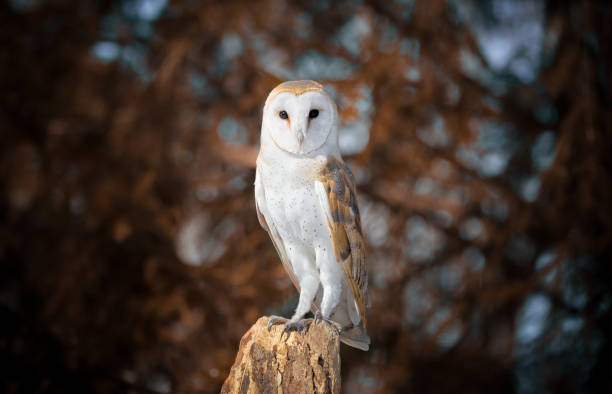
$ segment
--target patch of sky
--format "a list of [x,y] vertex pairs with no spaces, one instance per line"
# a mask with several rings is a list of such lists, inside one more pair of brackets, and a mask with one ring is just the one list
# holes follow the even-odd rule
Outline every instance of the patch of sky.
[[132,42],[124,47],[121,53],[121,64],[129,69],[137,75],[141,81],[147,83],[154,79],[155,74],[150,68],[147,62],[148,53],[148,49],[144,46],[136,42]]
[[522,178],[518,182],[518,194],[524,201],[528,203],[532,203],[536,201],[539,195],[541,185],[541,181],[539,175],[531,175]]
[[227,239],[236,231],[237,227],[236,220],[230,217],[227,217],[220,222],[214,229],[214,234],[218,236],[221,239]]
[[396,48],[396,44],[398,40],[399,34],[398,29],[392,24],[385,25],[379,38],[379,50],[384,53],[390,53]]
[[474,217],[470,217],[461,223],[459,230],[460,237],[464,240],[469,241],[473,240],[483,233],[484,226],[482,222],[479,218]]
[[[514,393],[519,394],[551,394],[551,392],[547,390],[547,385],[542,380],[539,375],[540,373],[541,364],[537,362],[538,355],[528,356],[523,353],[518,356],[526,358],[518,362],[514,369]],[[519,349],[523,349],[525,347],[519,347]]]
[[320,53],[314,50],[307,50],[298,56],[295,66],[294,74],[296,79],[311,79],[316,80],[320,79],[327,80],[336,80],[349,78],[358,67],[339,57],[331,56]]
[[231,179],[231,180],[227,182],[226,186],[226,190],[231,193],[240,192],[244,190],[248,185],[249,184],[245,181],[244,176],[236,176]]
[[428,177],[419,177],[415,182],[413,188],[413,195],[421,195],[428,196],[426,195],[436,196],[440,195],[440,188],[437,182],[432,179]]
[[479,164],[478,169],[479,175],[486,178],[501,175],[506,169],[510,159],[511,155],[505,152],[492,152],[484,155],[481,160]]
[[442,326],[446,324],[452,318],[451,309],[447,307],[440,307],[428,321],[425,327],[425,331],[431,336],[438,334],[437,338],[437,342],[440,347],[447,349],[452,347],[457,344],[462,334],[462,327],[459,321],[454,320],[439,332]]
[[400,53],[403,55],[407,55],[411,56],[414,61],[418,61],[420,53],[420,43],[417,39],[405,38],[400,41]]
[[132,31],[136,37],[146,40],[154,39],[155,34],[153,24],[149,21],[143,20],[139,20],[132,24]]
[[480,148],[486,150],[505,150],[511,146],[512,141],[511,134],[508,127],[504,124],[496,122],[486,121],[482,123],[482,124],[478,134],[477,143]]
[[295,26],[294,33],[299,37],[304,39],[309,37],[312,29],[312,15],[306,12],[302,12],[297,15],[295,19]]
[[405,20],[406,20],[410,19],[414,11],[416,3],[416,0],[394,0],[394,3],[399,5],[401,7],[401,11],[399,11],[399,17]]
[[218,195],[218,190],[216,187],[208,185],[201,185],[196,188],[195,194],[196,192],[196,197],[199,201],[204,202],[209,202],[214,200]]
[[[591,327],[585,327],[585,320],[580,316],[569,313],[564,313],[558,320],[554,336],[550,342],[547,350],[550,354],[558,356],[564,353],[571,353],[573,357],[568,360],[570,362],[575,362],[582,368],[586,366],[587,371],[594,363],[594,356],[597,352],[601,344],[601,335],[600,331]],[[584,359],[585,355],[587,359]]]
[[370,376],[374,374],[366,368],[358,367],[357,372],[358,370],[357,380],[359,389],[368,392],[377,392],[383,388],[383,382],[376,376]]
[[337,90],[334,85],[330,84],[324,84],[324,87],[327,93],[329,94],[330,98],[336,102],[340,101],[340,97]]
[[122,5],[122,12],[126,17],[134,19],[139,19],[147,21],[153,21],[159,18],[167,5],[167,0],[123,0]]
[[339,146],[342,153],[348,155],[356,154],[362,151],[366,147],[369,140],[371,121],[371,115],[373,111],[373,100],[371,90],[368,86],[362,86],[360,90],[361,94],[361,98],[355,102],[359,116],[357,120],[349,124],[341,124],[339,128]]
[[478,136],[475,144],[469,145],[459,145],[456,154],[457,159],[463,164],[469,168],[476,169],[481,177],[488,178],[498,176],[504,173],[515,149],[516,144],[507,125],[501,123],[485,121],[476,126],[478,130]]
[[481,209],[483,213],[486,217],[493,218],[500,221],[506,220],[510,211],[506,202],[498,198],[495,199],[486,199],[481,202]]
[[284,79],[296,79],[295,74],[287,65],[289,61],[288,55],[280,49],[272,47],[266,40],[264,34],[255,34],[252,35],[250,44],[254,49],[257,56],[257,62],[259,67],[271,74]]
[[446,85],[445,98],[445,104],[453,106],[457,104],[459,102],[461,95],[461,91],[458,85],[454,83],[450,82]]
[[411,82],[417,82],[420,80],[421,76],[419,68],[415,66],[413,66],[408,68],[408,70],[404,73],[404,77]]
[[319,12],[327,10],[329,7],[330,1],[328,0],[315,0],[312,5],[312,9],[317,12]]
[[422,325],[425,318],[433,309],[435,305],[435,301],[433,296],[430,292],[429,287],[422,278],[415,279],[412,279],[405,285],[403,294],[404,316],[405,321],[410,325]]
[[[526,333],[526,341],[520,341],[521,335],[516,335],[515,349],[516,365],[514,370],[515,376],[515,392],[522,394],[528,394],[547,393],[551,392],[551,382],[562,382],[565,391],[575,393],[585,393],[590,392],[592,371],[598,360],[604,341],[604,335],[600,329],[591,325],[586,325],[584,319],[576,314],[563,312],[558,310],[553,314],[550,300],[532,303],[533,315],[531,319],[517,319],[517,329],[514,334]],[[527,327],[536,326],[534,332],[519,330],[520,323]],[[566,373],[571,370],[571,374]],[[534,296],[543,296],[539,294]]]
[[563,319],[561,323],[561,328],[564,333],[571,334],[576,334],[581,330],[584,325],[584,321],[581,317],[577,316],[570,316]]
[[495,152],[487,154],[481,157],[477,151],[472,147],[460,144],[456,151],[455,155],[459,162],[469,168],[478,170],[480,176],[486,178],[496,176],[502,174],[505,170],[510,159],[509,155],[505,155],[500,153]]
[[445,210],[435,210],[432,214],[432,222],[441,227],[447,228],[451,226],[453,224],[454,220],[453,216],[447,211]]
[[562,300],[569,306],[578,310],[583,310],[587,305],[589,301],[589,286],[585,278],[585,271],[589,270],[590,260],[587,256],[583,256],[581,257],[564,259],[561,264],[562,268],[561,282],[562,290]]
[[194,92],[200,97],[206,99],[210,100],[216,98],[216,91],[214,87],[210,83],[208,79],[204,74],[194,71],[190,71],[188,77],[189,83]]
[[444,118],[439,114],[437,113],[433,115],[433,118],[426,128],[419,128],[416,132],[418,137],[426,144],[434,148],[443,148],[448,146],[450,142],[450,134],[446,128]]
[[220,48],[220,53],[224,58],[229,60],[242,54],[244,49],[242,40],[238,34],[232,33],[226,33],[223,37],[221,41]]
[[245,127],[235,119],[231,117],[224,117],[219,124],[217,128],[217,131],[220,137],[226,142],[233,145],[242,145],[246,144],[247,140],[247,133]]
[[[555,250],[551,249],[542,252],[537,258],[535,263],[535,267],[536,271],[541,271],[547,267],[554,262],[557,255]],[[548,286],[551,286],[555,283],[558,271],[559,270],[555,267],[550,269],[542,279],[543,283]]]
[[462,258],[466,261],[470,267],[472,272],[476,272],[480,271],[485,268],[486,262],[486,258],[479,248],[471,246],[464,250],[462,254]]
[[242,40],[239,35],[232,33],[227,33],[222,37],[221,41],[216,49],[214,59],[208,72],[216,78],[221,78],[225,73],[229,65],[229,61],[243,53],[244,49]]
[[363,226],[369,243],[376,247],[381,247],[388,241],[389,235],[389,227],[390,211],[388,207],[382,204],[377,204],[365,199],[360,198],[361,206],[361,215],[363,219]]
[[517,343],[523,345],[531,343],[540,337],[548,326],[552,307],[552,303],[548,296],[540,293],[536,293],[531,295],[527,298],[518,312],[515,322],[516,326],[515,331],[515,339]]
[[341,125],[339,129],[339,143],[341,152],[346,155],[352,155],[361,152],[367,145],[369,139],[370,123],[369,121],[365,123],[357,121],[348,125]]
[[544,104],[538,106],[534,108],[533,113],[534,118],[539,122],[544,124],[551,125],[557,123],[558,119],[558,112],[556,108],[553,104]]
[[451,293],[455,291],[461,284],[462,277],[462,273],[458,266],[451,262],[440,267],[439,272],[438,284],[441,290],[447,293]]
[[508,91],[510,86],[509,81],[496,75],[489,69],[482,64],[479,57],[467,49],[463,48],[461,50],[460,59],[462,70],[468,77],[478,82],[489,89],[493,95],[500,96],[504,94]]
[[[545,6],[543,1],[490,0],[490,7],[480,7],[475,4],[463,4],[458,8],[468,8],[465,12],[460,12],[460,17],[473,32],[482,55],[490,69],[499,74],[509,74],[522,83],[528,84],[534,82],[537,78],[540,70],[545,36]],[[484,15],[487,11],[491,14]]]
[[121,47],[118,43],[111,41],[99,41],[92,46],[91,51],[92,55],[102,61],[107,62],[111,62],[117,60],[121,52]]
[[413,261],[418,262],[425,262],[432,261],[437,253],[445,247],[446,239],[444,233],[434,226],[430,225],[421,216],[413,216],[406,222],[405,237],[405,242],[402,249],[404,256]]
[[198,265],[205,261],[211,263],[215,262],[225,253],[226,249],[225,244],[215,239],[205,239],[200,245],[200,259],[199,264],[193,264]]
[[223,241],[230,236],[233,232],[236,226],[228,219],[221,222],[213,228],[209,217],[201,214],[193,216],[182,224],[177,234],[175,241],[175,248],[177,256],[186,264],[194,266],[209,265],[217,261],[223,254],[227,248]]
[[354,56],[358,56],[361,51],[361,42],[371,34],[371,27],[367,19],[360,15],[355,15],[339,29],[334,40],[339,44],[345,48],[348,52]]
[[491,96],[485,96],[482,100],[483,104],[487,105],[495,111],[497,112],[501,112],[503,108],[501,101]]
[[535,170],[540,171],[546,170],[553,162],[556,154],[555,147],[555,134],[553,131],[547,130],[538,135],[531,149],[531,153],[532,163]]

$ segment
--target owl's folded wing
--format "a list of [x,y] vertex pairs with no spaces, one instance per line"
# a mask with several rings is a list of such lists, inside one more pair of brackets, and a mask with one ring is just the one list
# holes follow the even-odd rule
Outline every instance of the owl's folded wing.
[[273,221],[267,221],[266,216],[268,212],[266,204],[265,191],[262,183],[257,174],[256,173],[255,186],[255,199],[257,215],[260,224],[268,233],[285,269],[298,292],[300,292],[300,286],[298,281],[292,268],[292,266],[287,254],[283,241],[274,225]]
[[356,196],[353,176],[346,164],[331,156],[315,184],[315,188],[322,208],[326,216],[331,233],[336,259],[341,265],[353,296],[356,302],[361,317],[365,326],[366,322],[365,308],[367,300],[367,269],[365,257],[365,248]]

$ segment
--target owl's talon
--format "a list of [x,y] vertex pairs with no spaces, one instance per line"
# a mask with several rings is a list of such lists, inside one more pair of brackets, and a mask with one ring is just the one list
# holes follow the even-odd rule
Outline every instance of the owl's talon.
[[281,333],[281,339],[286,332],[287,334],[287,340],[289,337],[291,332],[296,331],[300,332],[306,328],[312,323],[312,319],[301,319],[303,320],[296,321],[294,322],[290,321],[286,323],[284,328],[282,332]]
[[333,321],[322,316],[322,315],[318,310],[315,314],[315,322],[319,321],[323,321],[335,328],[339,335],[343,330],[352,328],[353,327],[345,326],[347,327],[342,327],[337,323]]
[[279,316],[273,315],[271,315],[268,320],[267,327],[268,331],[270,331],[272,326],[277,324],[281,324],[286,322],[289,320],[287,319]]
[[322,316],[320,310],[317,310],[314,315],[314,322],[317,323],[321,320]]

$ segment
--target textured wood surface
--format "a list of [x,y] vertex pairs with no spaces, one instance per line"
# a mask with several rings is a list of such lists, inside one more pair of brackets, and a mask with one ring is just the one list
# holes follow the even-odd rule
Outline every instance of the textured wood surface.
[[268,333],[267,325],[268,317],[261,317],[245,334],[241,340],[235,362],[222,388],[221,393],[340,393],[340,370],[339,339],[336,330],[324,322],[313,324],[301,332],[294,332],[281,336],[284,325],[274,325]]

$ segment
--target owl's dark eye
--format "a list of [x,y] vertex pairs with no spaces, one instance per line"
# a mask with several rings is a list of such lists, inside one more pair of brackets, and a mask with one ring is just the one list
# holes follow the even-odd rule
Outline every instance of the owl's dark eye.
[[286,111],[282,110],[284,111],[280,111],[279,116],[280,118],[285,120],[288,119],[288,115]]
[[319,114],[319,110],[315,109],[311,109],[313,110],[310,110],[309,114],[309,118],[316,118]]

